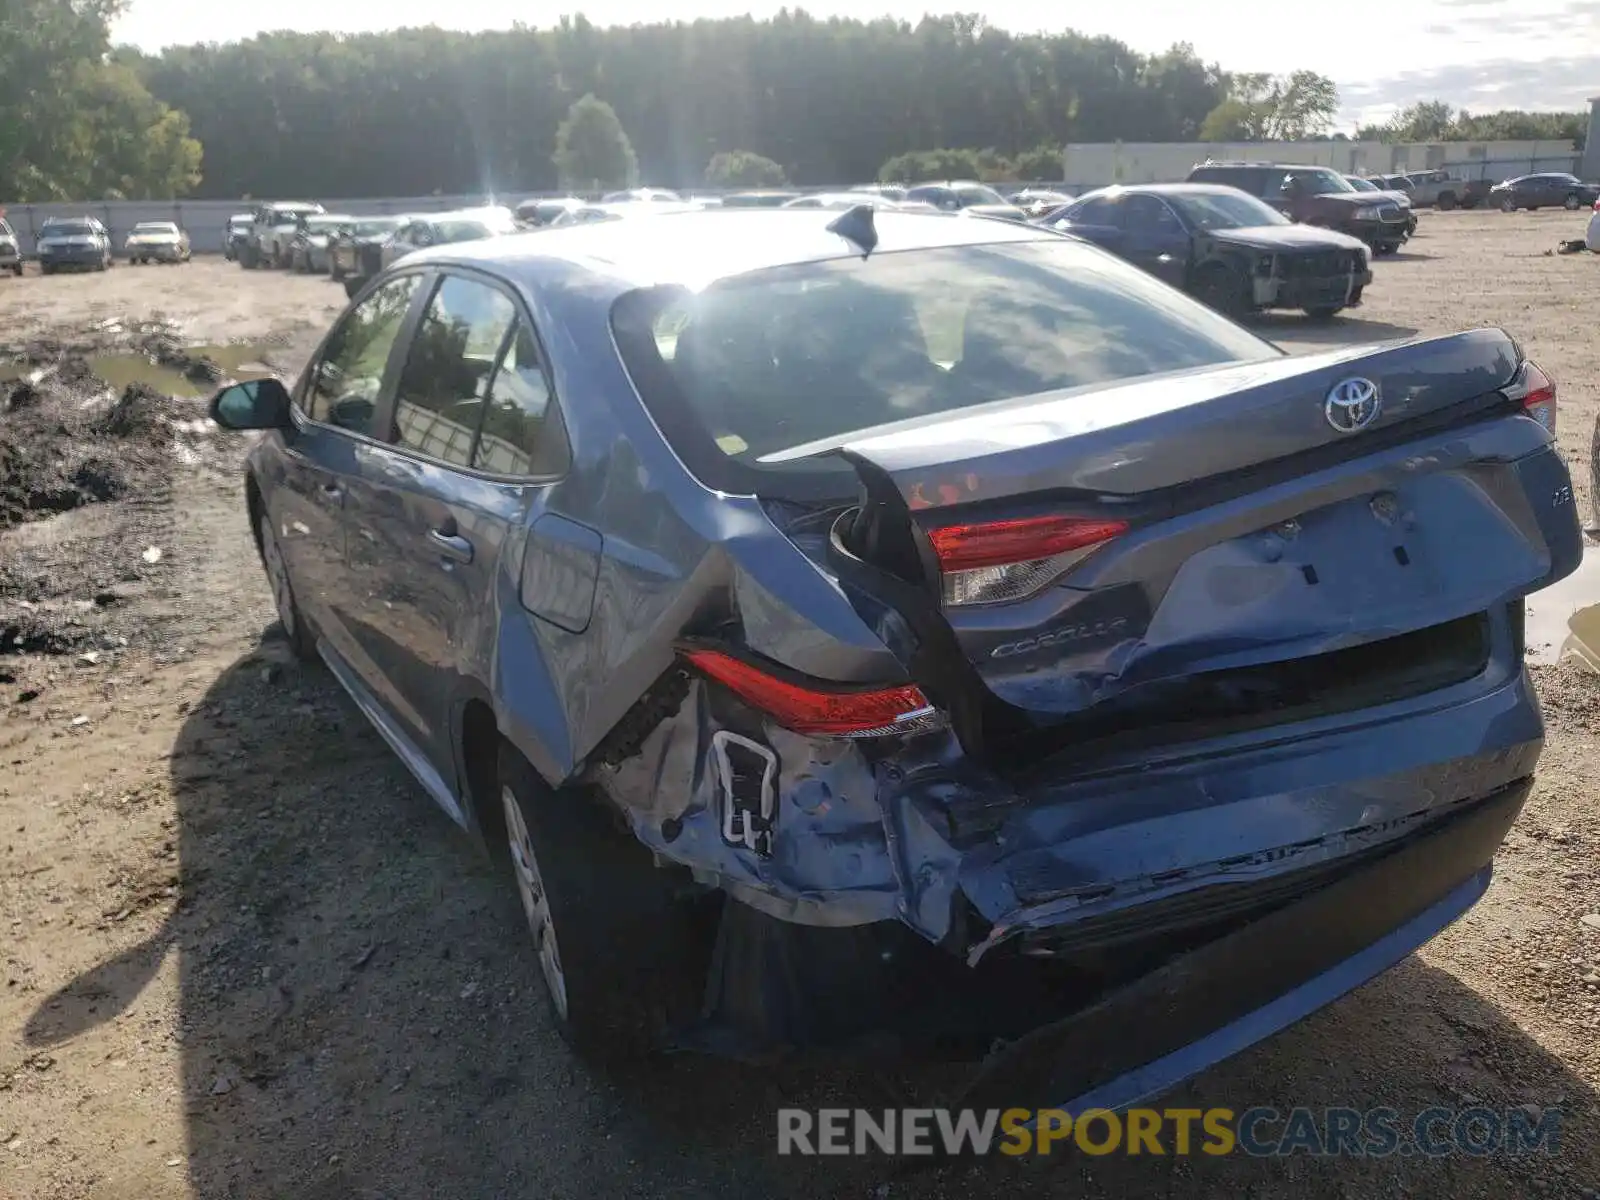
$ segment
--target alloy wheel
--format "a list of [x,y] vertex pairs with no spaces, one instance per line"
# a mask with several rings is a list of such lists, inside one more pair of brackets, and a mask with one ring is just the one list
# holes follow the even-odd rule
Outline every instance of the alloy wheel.
[[549,900],[541,876],[529,833],[519,804],[511,787],[502,787],[502,801],[509,849],[516,881],[526,918],[537,948],[541,969],[554,1006],[563,1021],[568,1017],[568,997]]

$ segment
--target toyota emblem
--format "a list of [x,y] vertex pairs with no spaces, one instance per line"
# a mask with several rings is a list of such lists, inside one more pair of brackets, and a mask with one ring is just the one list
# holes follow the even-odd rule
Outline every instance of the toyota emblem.
[[1381,397],[1377,383],[1362,377],[1352,377],[1339,382],[1327,394],[1324,411],[1327,422],[1336,431],[1342,434],[1352,434],[1365,429],[1375,421],[1381,410]]

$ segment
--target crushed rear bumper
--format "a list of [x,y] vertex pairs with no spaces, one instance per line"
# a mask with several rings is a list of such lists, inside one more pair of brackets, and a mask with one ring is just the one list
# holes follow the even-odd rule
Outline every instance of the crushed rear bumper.
[[1075,1015],[1016,1040],[987,1062],[960,1102],[975,1107],[1125,1108],[1160,1093],[1298,1021],[1363,984],[1412,953],[1470,908],[1489,886],[1493,856],[1526,800],[1532,781],[1525,778],[1433,826],[1389,854],[1218,939],[1183,954]]

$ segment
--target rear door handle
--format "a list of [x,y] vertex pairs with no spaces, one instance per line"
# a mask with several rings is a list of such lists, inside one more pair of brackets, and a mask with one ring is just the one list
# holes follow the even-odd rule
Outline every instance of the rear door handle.
[[473,562],[474,548],[470,541],[454,531],[453,524],[442,529],[430,529],[428,536],[430,541],[439,554],[446,559],[465,564]]

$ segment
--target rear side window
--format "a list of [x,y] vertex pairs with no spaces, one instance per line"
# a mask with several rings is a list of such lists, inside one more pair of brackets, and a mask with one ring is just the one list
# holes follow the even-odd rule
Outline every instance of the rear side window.
[[1194,301],[1097,249],[1064,239],[905,251],[779,268],[728,279],[697,292],[674,286],[630,292],[614,308],[613,325],[626,364],[643,398],[686,462],[710,487],[772,494],[773,474],[810,475],[807,495],[836,494],[821,477],[850,469],[830,457],[775,463],[762,458],[800,447],[844,441],[866,429],[1040,393],[1087,387],[1159,372],[1277,356],[1278,350]]
[[480,434],[473,458],[474,469],[501,475],[525,476],[535,473],[535,463],[540,461],[546,416],[549,408],[550,392],[535,339],[526,323],[519,320],[507,343],[492,378]]
[[475,442],[494,371],[516,316],[513,302],[500,290],[459,276],[446,276],[432,297],[409,349],[396,391],[393,441],[419,453],[453,466],[468,467],[472,462]]

